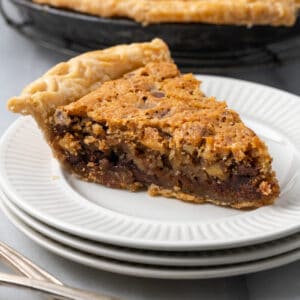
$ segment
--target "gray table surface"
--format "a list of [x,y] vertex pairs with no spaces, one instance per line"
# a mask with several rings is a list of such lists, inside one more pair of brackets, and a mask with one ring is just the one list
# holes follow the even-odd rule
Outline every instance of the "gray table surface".
[[[245,276],[211,280],[201,280],[181,281],[145,279],[130,277],[92,269],[69,261],[51,253],[34,243],[13,226],[7,218],[0,211],[0,240],[6,242],[15,248],[67,284],[77,287],[92,290],[126,299],[202,299],[227,300],[248,299],[263,300],[300,299],[300,262],[271,270]],[[6,111],[5,105],[6,101],[10,96],[17,95],[24,86],[39,76],[51,66],[65,59],[63,55],[36,46],[17,34],[5,25],[2,19],[0,19],[0,135],[2,135],[5,129],[18,117]],[[277,68],[228,74],[228,76],[250,80],[274,86],[300,95],[300,61],[295,61]],[[34,299],[31,294],[20,294],[14,290],[5,289],[0,287],[0,299]]]

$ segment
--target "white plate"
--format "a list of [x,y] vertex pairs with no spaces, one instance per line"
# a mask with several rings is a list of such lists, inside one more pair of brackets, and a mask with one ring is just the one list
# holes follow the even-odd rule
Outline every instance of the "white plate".
[[243,263],[271,257],[289,252],[296,249],[300,248],[300,233],[284,238],[270,242],[247,247],[230,249],[213,251],[213,250],[194,252],[168,252],[145,250],[140,250],[120,247],[81,239],[63,232],[59,231],[40,222],[29,215],[15,205],[0,191],[0,199],[2,198],[5,206],[24,223],[43,235],[66,246],[95,255],[101,256],[127,262],[155,265],[184,267],[191,266],[217,266],[231,264]]
[[77,180],[61,171],[57,164],[52,158],[50,151],[35,124],[30,118],[21,118],[14,123],[2,138],[0,148],[0,183],[6,194],[20,207],[33,216],[46,223],[61,230],[86,238],[117,245],[147,249],[184,250],[225,249],[270,240],[294,233],[300,229],[300,181],[299,172],[300,161],[299,157],[300,141],[300,102],[298,97],[272,88],[237,80],[208,76],[200,76],[204,83],[203,90],[209,95],[215,95],[220,99],[226,99],[230,107],[238,111],[246,123],[258,133],[267,143],[274,160],[274,167],[277,172],[282,190],[281,196],[274,205],[251,211],[241,211],[209,205],[195,205],[161,197],[152,198],[144,192],[134,193],[127,191],[106,188],[106,187]]
[[277,267],[296,261],[300,259],[300,250],[295,250],[288,253],[271,258],[254,262],[220,267],[209,267],[183,268],[151,266],[122,262],[115,260],[111,260],[101,257],[92,255],[85,252],[77,251],[67,246],[50,239],[36,231],[24,223],[8,209],[2,204],[2,209],[6,215],[11,221],[17,227],[26,235],[31,239],[43,247],[58,255],[79,263],[98,269],[131,276],[142,277],[168,279],[203,279],[223,277],[233,276],[251,273],[269,269]]

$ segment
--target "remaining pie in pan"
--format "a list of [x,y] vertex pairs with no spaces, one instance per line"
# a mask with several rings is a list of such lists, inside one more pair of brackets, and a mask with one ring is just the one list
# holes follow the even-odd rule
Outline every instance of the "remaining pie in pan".
[[[167,48],[159,39],[150,43],[119,47],[80,56],[66,63],[67,67],[58,66],[47,73],[23,93],[20,97],[11,99],[7,104],[12,111],[33,115],[46,133],[47,139],[56,156],[66,169],[86,180],[103,184],[110,187],[127,189],[133,191],[146,188],[153,195],[161,195],[198,203],[209,202],[219,205],[241,208],[253,208],[273,203],[279,192],[279,186],[271,167],[272,160],[265,145],[252,130],[245,126],[236,112],[228,108],[224,102],[220,102],[211,97],[205,97],[199,88],[199,81],[191,74],[182,75],[171,61]],[[96,78],[93,74],[103,74]],[[91,59],[90,64],[85,61]]]
[[297,0],[97,0],[35,0],[33,1],[42,4],[47,4],[56,7],[60,7],[104,17],[128,17],[145,24],[153,23],[174,22],[198,22],[214,24],[261,25],[285,25],[289,26],[295,23],[297,7],[300,3],[296,4]]

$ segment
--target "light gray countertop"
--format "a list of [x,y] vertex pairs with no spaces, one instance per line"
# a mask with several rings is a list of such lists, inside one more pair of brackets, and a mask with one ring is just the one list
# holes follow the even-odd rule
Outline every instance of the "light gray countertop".
[[[98,292],[116,296],[122,299],[194,299],[235,300],[242,299],[269,300],[289,300],[300,299],[300,262],[295,263],[272,270],[244,276],[212,280],[204,280],[182,281],[142,279],[114,274],[107,272],[94,270],[72,262],[55,255],[42,248],[30,240],[11,224],[5,216],[0,211],[0,240],[6,242],[12,246],[57,277],[65,283],[76,287],[93,290]],[[38,77],[51,66],[67,57],[36,46],[17,34],[5,25],[2,19],[0,19],[0,135],[2,135],[5,129],[18,117],[6,111],[5,105],[7,100],[10,96],[17,95],[25,85]],[[232,74],[230,76],[271,85],[300,95],[300,61],[276,68]],[[4,289],[0,287],[0,299],[20,299],[22,295],[22,300],[33,299],[29,294],[18,294],[13,290]]]

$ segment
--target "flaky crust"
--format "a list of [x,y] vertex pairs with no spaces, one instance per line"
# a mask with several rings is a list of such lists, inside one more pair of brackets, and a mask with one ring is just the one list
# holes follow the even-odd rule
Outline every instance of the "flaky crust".
[[171,61],[169,50],[165,43],[161,39],[156,39],[148,43],[137,43],[129,45],[121,45],[106,49],[86,53],[73,58],[66,62],[59,63],[43,75],[43,76],[27,86],[22,92],[20,96],[11,98],[8,102],[8,109],[16,113],[20,113],[25,115],[38,113],[45,117],[59,106],[67,104],[77,100],[100,86],[103,82],[121,77],[126,73],[145,65],[149,62],[162,61]]
[[59,106],[65,105],[75,101],[99,87],[103,82],[121,77],[126,73],[145,65],[149,62],[166,61],[172,61],[167,45],[161,39],[156,39],[147,43],[137,43],[129,45],[121,45],[102,50],[88,52],[71,59],[69,61],[60,63],[48,71],[43,76],[27,86],[22,92],[20,96],[10,98],[7,104],[9,110],[16,113],[33,116],[44,133],[47,140],[49,139],[49,130],[47,122],[48,118],[55,110]]
[[225,24],[248,25],[285,25],[289,26],[295,23],[296,15],[296,1],[299,5],[299,0],[104,0],[100,1],[94,0],[34,0],[34,2],[42,4],[47,4],[52,6],[66,8],[85,13],[106,17],[113,17],[115,16],[131,18],[143,24],[169,22],[200,22],[214,24]]

